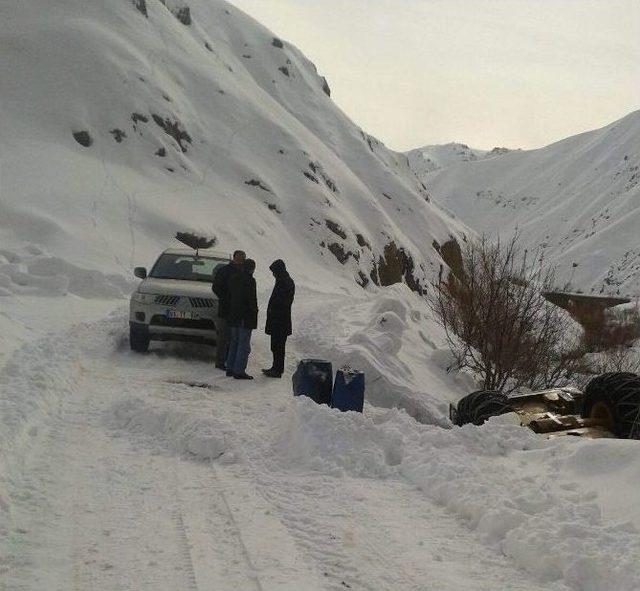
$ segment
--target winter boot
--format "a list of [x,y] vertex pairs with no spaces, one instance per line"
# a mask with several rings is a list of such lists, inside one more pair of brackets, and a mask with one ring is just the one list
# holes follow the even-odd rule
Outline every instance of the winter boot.
[[250,375],[245,372],[245,373],[238,374],[234,374],[233,376],[235,379],[242,380],[251,380],[255,379]]

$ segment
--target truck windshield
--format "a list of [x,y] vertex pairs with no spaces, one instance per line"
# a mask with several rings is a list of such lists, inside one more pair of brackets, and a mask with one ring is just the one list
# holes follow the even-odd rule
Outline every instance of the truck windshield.
[[175,254],[162,254],[153,267],[150,273],[150,277],[162,279],[171,279],[206,282],[212,283],[215,274],[220,267],[228,263],[226,260]]

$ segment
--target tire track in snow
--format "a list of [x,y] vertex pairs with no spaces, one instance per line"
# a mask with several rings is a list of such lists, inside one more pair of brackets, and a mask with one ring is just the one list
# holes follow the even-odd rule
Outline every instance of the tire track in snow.
[[179,506],[174,509],[173,516],[175,523],[185,564],[187,565],[187,576],[189,580],[192,591],[199,591],[196,574],[190,547],[188,535],[180,507]]
[[[383,547],[373,542],[374,536],[360,535],[363,529],[372,529],[370,524],[358,523],[357,512],[347,504],[354,499],[343,497],[345,504],[340,508],[341,490],[341,480],[315,476],[311,486],[307,478],[302,484],[296,484],[295,479],[284,477],[276,479],[262,479],[263,495],[280,511],[282,520],[315,562],[325,578],[329,588],[337,590],[370,588],[383,589],[402,589],[407,590],[417,588],[415,577],[411,577],[390,560]],[[389,572],[387,584],[380,587],[380,579],[373,581],[370,575],[373,564],[381,571]],[[319,512],[312,509],[310,505],[320,508]],[[360,551],[354,552],[357,545]]]
[[[61,591],[145,590],[162,591],[213,589],[252,589],[254,577],[239,544],[228,542],[239,536],[211,482],[212,473],[208,465],[184,460],[174,454],[157,452],[116,436],[105,428],[104,413],[113,398],[140,388],[139,382],[129,386],[127,381],[89,357],[95,345],[94,327],[88,326],[64,336],[75,344],[56,356],[57,373],[52,375],[46,392],[52,403],[31,436],[17,441],[10,473],[12,489],[12,515],[19,545],[6,546],[0,530],[0,562],[9,561],[9,589]],[[50,345],[46,340],[21,352],[22,366],[33,367],[36,361],[47,356]],[[207,524],[206,532],[194,541],[189,525],[199,521],[200,515]],[[25,375],[20,386],[30,390],[38,385],[39,371],[31,378]],[[195,487],[203,493],[184,502],[181,493],[186,486]],[[216,568],[204,568],[201,583],[194,561],[195,552],[200,553],[199,565],[215,564]],[[224,562],[237,565],[233,574]],[[59,373],[63,378],[74,374],[74,380],[58,379]],[[6,469],[0,476],[5,482]]]
[[[225,494],[212,465],[194,463],[188,462],[175,465],[174,480],[175,494],[179,502],[174,513],[175,520],[184,555],[190,566],[189,574],[193,584],[192,591],[206,590],[210,588],[210,582],[217,579],[216,589],[235,589],[263,591],[248,551],[242,539],[242,534],[234,518],[226,500]],[[186,473],[192,473],[195,468],[202,472],[203,479],[194,483]]]
[[[187,387],[166,385],[158,392],[158,375],[188,368],[183,359],[113,355],[114,342],[105,337],[117,320],[82,327],[72,334],[57,335],[56,340],[63,345],[45,395],[60,402],[60,412],[49,413],[38,434],[15,451],[15,460],[29,459],[29,486],[34,490],[31,500],[16,501],[13,506],[24,530],[23,563],[15,563],[14,572],[28,590],[73,590],[65,573],[74,568],[77,589],[152,591],[258,589],[265,580],[264,589],[351,589],[456,591],[472,583],[474,591],[497,589],[532,591],[561,589],[565,586],[535,584],[505,559],[479,543],[470,532],[416,490],[391,479],[339,478],[316,473],[298,474],[268,461],[271,450],[267,435],[282,404],[277,382],[255,391],[231,382],[229,392],[218,391],[213,401],[198,391],[191,404],[186,404]],[[226,468],[185,460],[157,441],[151,443],[139,434],[106,431],[101,416],[117,398],[143,395],[150,404],[173,404],[181,412],[210,413],[235,420],[249,462]],[[22,359],[27,367],[44,358],[49,350],[33,348]],[[57,573],[60,583],[44,585],[47,562]],[[278,586],[295,578],[309,585]],[[206,369],[202,363],[193,367],[194,376]],[[27,513],[35,507],[39,510],[38,520]],[[76,491],[76,499],[69,502],[70,491]],[[77,549],[70,557],[66,548]],[[318,570],[322,581],[314,582]],[[21,386],[31,387],[28,378]]]

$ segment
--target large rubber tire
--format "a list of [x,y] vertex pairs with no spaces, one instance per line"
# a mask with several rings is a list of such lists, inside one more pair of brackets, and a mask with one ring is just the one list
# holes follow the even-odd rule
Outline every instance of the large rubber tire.
[[583,418],[604,418],[609,421],[608,427],[617,437],[640,439],[640,376],[626,372],[618,373],[605,373],[591,380],[585,389],[585,394],[581,414]]
[[129,338],[131,350],[140,353],[147,352],[150,344],[150,337],[148,329],[144,326],[132,324],[130,327],[130,338]]
[[499,391],[487,390],[482,390],[471,393],[460,400],[457,406],[456,424],[459,426],[470,423],[476,425],[480,425],[491,417],[501,415],[512,411],[512,409],[507,396]]

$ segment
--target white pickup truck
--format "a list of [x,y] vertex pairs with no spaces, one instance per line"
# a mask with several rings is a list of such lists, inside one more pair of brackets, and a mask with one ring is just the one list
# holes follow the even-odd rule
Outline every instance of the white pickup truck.
[[216,327],[218,307],[217,297],[212,291],[212,281],[218,269],[229,262],[229,258],[223,255],[207,252],[203,254],[187,248],[172,248],[164,251],[157,260],[148,274],[145,267],[136,267],[133,274],[143,280],[131,297],[129,321],[130,329],[130,347],[135,352],[147,352],[151,340],[165,341],[170,340],[198,342],[208,344],[215,344],[217,332]]

